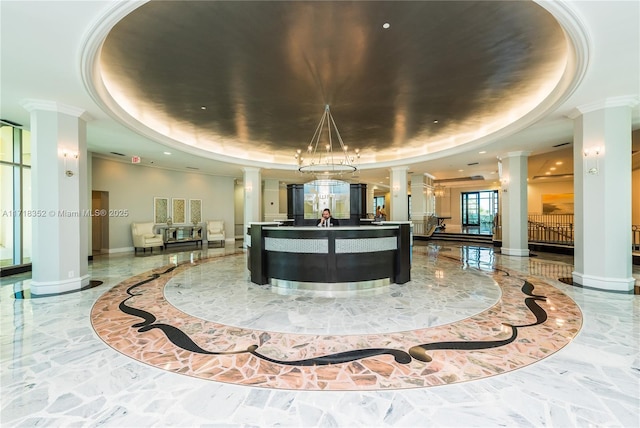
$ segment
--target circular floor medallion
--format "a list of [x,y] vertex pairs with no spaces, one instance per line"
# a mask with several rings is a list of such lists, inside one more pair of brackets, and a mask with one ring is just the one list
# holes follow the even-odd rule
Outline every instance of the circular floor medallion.
[[[114,287],[97,300],[91,313],[94,330],[109,346],[139,361],[168,371],[214,381],[268,388],[304,390],[373,390],[429,387],[479,379],[504,373],[536,362],[558,351],[575,337],[582,325],[582,315],[574,301],[554,287],[534,277],[520,277],[506,269],[488,269],[486,265],[476,267],[462,262],[462,269],[473,269],[493,279],[501,289],[500,301],[490,307],[468,318],[442,325],[399,332],[347,335],[302,334],[274,332],[231,326],[186,314],[169,303],[162,292],[171,279],[190,272],[198,272],[197,267],[212,260],[206,260],[167,266],[130,278]],[[434,273],[449,257],[440,256],[437,260],[422,260],[414,254],[414,263],[433,263]]]

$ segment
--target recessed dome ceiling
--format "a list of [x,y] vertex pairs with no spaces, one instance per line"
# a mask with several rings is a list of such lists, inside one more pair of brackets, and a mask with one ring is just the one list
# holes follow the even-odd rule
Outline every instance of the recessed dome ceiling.
[[217,154],[247,160],[294,165],[293,152],[308,145],[325,106],[329,104],[345,144],[363,150],[363,163],[390,161],[399,158],[410,160],[483,138],[521,119],[554,93],[566,70],[570,47],[561,27],[552,15],[534,2],[389,1],[326,2],[165,1],[145,3],[118,22],[105,39],[99,60],[103,82],[113,100],[137,122],[179,142]]

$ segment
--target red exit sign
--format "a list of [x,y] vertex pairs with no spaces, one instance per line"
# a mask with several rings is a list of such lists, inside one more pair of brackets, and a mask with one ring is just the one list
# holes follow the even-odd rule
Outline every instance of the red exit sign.
[[141,162],[141,158],[138,156],[132,156],[131,161],[133,164],[137,164]]

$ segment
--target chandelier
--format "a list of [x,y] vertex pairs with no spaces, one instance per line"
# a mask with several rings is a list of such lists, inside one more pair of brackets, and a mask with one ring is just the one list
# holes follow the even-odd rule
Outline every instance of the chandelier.
[[434,189],[434,196],[437,198],[441,198],[445,196],[445,187],[441,185],[436,185]]
[[[355,173],[358,169],[357,162],[360,157],[359,149],[355,149],[353,154],[348,153],[348,146],[344,145],[330,110],[330,106],[326,104],[324,112],[304,155],[299,148],[295,155],[298,165],[298,172],[326,176],[341,175],[347,173]],[[334,135],[341,147],[335,150],[333,146]],[[326,139],[324,133],[326,125]],[[323,140],[324,147],[322,147],[321,140]]]

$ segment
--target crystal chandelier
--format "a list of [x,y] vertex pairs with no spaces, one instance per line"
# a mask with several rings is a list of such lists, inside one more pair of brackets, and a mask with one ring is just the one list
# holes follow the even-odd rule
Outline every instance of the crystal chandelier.
[[[295,155],[298,165],[298,170],[302,173],[314,174],[321,176],[328,176],[341,175],[347,173],[354,173],[358,171],[357,162],[360,157],[359,149],[355,149],[353,154],[348,153],[348,146],[344,145],[330,110],[329,105],[326,105],[324,112],[313,136],[307,148],[306,154],[303,155],[302,150],[298,149]],[[341,147],[337,150],[334,150],[333,145],[334,135]],[[326,138],[323,139],[325,126],[326,124]],[[324,150],[321,144],[321,140],[323,140]]]

